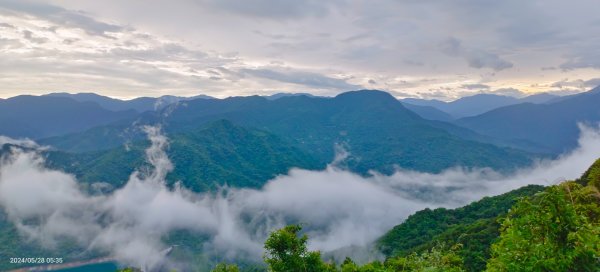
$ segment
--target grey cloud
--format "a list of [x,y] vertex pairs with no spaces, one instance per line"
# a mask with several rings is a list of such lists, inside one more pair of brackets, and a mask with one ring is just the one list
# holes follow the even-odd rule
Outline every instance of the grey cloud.
[[297,19],[312,16],[320,17],[328,14],[333,2],[314,0],[286,0],[280,1],[258,0],[239,1],[231,0],[207,0],[202,2],[206,3],[221,10],[246,16],[282,20]]
[[461,41],[453,37],[451,37],[440,43],[440,50],[445,54],[449,56],[456,57],[461,57],[465,59],[470,67],[477,68],[490,68],[496,71],[499,71],[513,67],[513,64],[507,61],[502,59],[497,55],[479,49],[475,49],[467,48],[462,45]]
[[581,90],[585,89],[586,85],[586,81],[579,79],[575,80],[563,79],[563,80],[556,82],[554,82],[551,86],[551,87],[560,88],[569,88]]
[[493,91],[492,93],[502,95],[504,95],[516,97],[521,97],[525,95],[525,93],[515,88],[501,88]]
[[[576,4],[558,0],[524,2],[516,0],[496,1],[489,0],[427,1],[405,1],[383,0],[374,5],[365,1],[341,0],[329,1],[299,0],[270,1],[266,0],[232,1],[206,0],[159,2],[104,0],[102,5],[75,0],[57,1],[61,6],[16,1],[0,0],[0,13],[7,14],[6,18],[21,16],[21,20],[5,21],[19,29],[29,29],[18,23],[31,17],[48,21],[60,28],[80,28],[93,35],[118,38],[123,51],[111,51],[110,40],[91,37],[93,42],[71,43],[69,50],[89,49],[100,55],[108,53],[124,61],[155,60],[163,64],[176,59],[174,66],[186,66],[202,73],[209,67],[223,64],[203,65],[202,61],[219,63],[218,59],[199,58],[197,62],[185,60],[192,52],[173,52],[173,59],[145,44],[143,37],[132,35],[133,29],[123,25],[129,22],[138,29],[152,33],[151,37],[168,37],[181,42],[182,46],[194,52],[190,45],[198,45],[212,55],[224,56],[223,51],[240,53],[227,67],[232,70],[256,67],[247,63],[255,62],[264,65],[273,61],[280,61],[299,70],[318,73],[310,67],[327,67],[334,71],[357,76],[357,82],[368,82],[368,78],[374,78],[384,85],[383,79],[403,75],[416,78],[437,77],[445,81],[403,88],[407,92],[431,89],[441,84],[456,82],[478,82],[479,76],[471,73],[473,68],[499,71],[518,66],[519,71],[506,72],[496,78],[499,85],[509,85],[520,78],[557,81],[562,77],[577,78],[576,69],[600,67],[597,45],[600,41],[600,26],[595,14],[596,0],[578,0]],[[240,94],[270,89],[297,92],[293,85],[277,86],[272,82],[254,79],[240,80],[236,86],[227,86],[234,80],[239,79],[240,75],[233,75],[212,86],[220,90],[234,89]],[[17,81],[9,82],[11,87],[38,92],[45,87],[32,88],[28,82],[37,80],[23,73]],[[127,88],[102,88],[98,82],[99,89],[128,96],[140,94],[138,90],[127,95]],[[557,75],[557,71],[545,73],[542,79],[539,70],[542,66],[563,69],[565,75]],[[57,31],[57,38],[32,30],[54,41],[72,37],[60,37],[62,31]],[[93,14],[101,15],[108,20],[104,22]],[[439,56],[439,51],[456,59]],[[87,41],[90,35],[82,35],[81,40]],[[440,44],[448,36],[455,37]],[[39,50],[44,48],[36,47],[29,50]],[[451,91],[446,96],[456,96]],[[88,87],[81,81],[81,88]],[[0,28],[8,33],[9,28]],[[177,91],[176,86],[168,91]],[[145,49],[128,51],[134,48]]]
[[12,25],[4,22],[0,22],[0,28],[14,28],[16,27]]
[[600,53],[596,52],[590,52],[582,52],[578,55],[572,57],[567,61],[563,63],[559,66],[562,70],[567,71],[574,70],[572,69],[589,68],[600,69]]
[[494,54],[480,50],[473,50],[468,53],[464,56],[467,60],[470,67],[477,68],[491,68],[496,71],[499,71],[513,67],[512,63],[502,59],[498,56]]
[[22,1],[0,0],[0,10],[4,10],[10,12],[22,13],[35,16],[44,19],[51,21],[57,24],[69,27],[79,28],[91,35],[98,35],[110,38],[113,38],[107,34],[110,32],[118,32],[123,30],[123,27],[117,25],[101,22],[94,19],[88,15],[80,12],[68,10],[58,6],[47,4]]
[[460,87],[471,90],[485,90],[490,89],[490,86],[483,84],[464,84]]
[[586,80],[585,82],[585,86],[587,87],[594,88],[598,86],[600,86],[600,78],[592,78],[594,79]]
[[24,45],[18,40],[16,39],[9,39],[1,38],[0,36],[0,48],[4,49],[17,48],[18,48]]
[[593,79],[586,80],[578,79],[574,80],[564,79],[560,81],[556,82],[555,82],[550,86],[563,89],[561,88],[573,88],[579,90],[584,90],[587,88],[592,88],[596,87],[600,85],[600,78],[591,78]]
[[33,32],[29,31],[30,30],[26,30],[24,31],[23,32],[23,37],[27,40],[33,43],[42,44],[47,42],[49,40],[46,38],[42,37],[38,37],[34,36]]
[[122,48],[115,48],[110,50],[110,54],[117,57],[129,59],[130,58],[146,60],[167,60],[190,61],[199,61],[208,59],[208,54],[204,52],[195,50],[191,50],[179,44],[171,43],[167,43],[147,49],[143,49],[139,50]]
[[342,90],[353,90],[360,89],[361,86],[348,83],[346,80],[326,76],[321,74],[310,72],[299,71],[287,69],[281,70],[280,71],[272,69],[240,69],[241,73],[250,75],[255,77],[264,78],[277,81],[302,85],[311,87]]
[[78,39],[64,39],[63,42],[63,44],[71,45],[72,44],[80,40]]

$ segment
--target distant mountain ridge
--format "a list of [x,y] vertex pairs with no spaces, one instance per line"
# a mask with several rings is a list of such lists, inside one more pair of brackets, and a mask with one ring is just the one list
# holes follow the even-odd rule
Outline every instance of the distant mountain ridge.
[[[271,100],[259,96],[241,97],[233,97],[225,99],[197,99],[183,102],[168,109],[168,115],[162,112],[148,113],[138,118],[136,124],[152,124],[161,123],[167,133],[183,133],[202,124],[222,119],[228,120],[243,127],[263,130],[288,140],[300,149],[314,157],[323,165],[334,159],[334,145],[339,144],[347,148],[351,155],[345,162],[347,167],[360,173],[375,170],[385,173],[392,173],[398,167],[422,171],[434,172],[454,166],[477,167],[490,167],[498,169],[510,169],[531,163],[531,156],[523,152],[478,142],[465,140],[448,132],[445,128],[440,128],[407,109],[397,100],[389,94],[381,91],[365,90],[344,93],[332,98],[327,98],[300,96],[289,96]],[[81,151],[115,147],[125,141],[118,136],[131,125],[124,123],[94,128],[87,132],[44,140],[44,144],[52,145],[62,150]]]
[[78,132],[97,126],[104,125],[120,120],[134,117],[137,113],[133,110],[119,111],[114,111],[108,110],[93,102],[81,102],[65,97],[33,96],[23,95],[2,100],[0,100],[0,135],[3,135],[15,138],[29,138],[36,139]]
[[[401,102],[418,106],[430,106],[450,115],[455,119],[478,115],[497,108],[523,103],[530,103],[541,104],[549,102],[559,97],[548,93],[541,93],[521,98],[517,98],[509,96],[492,94],[478,94],[471,96],[467,96],[451,102],[446,102],[438,100],[430,100],[411,98],[402,99]],[[437,121],[441,119],[433,119]]]
[[526,103],[508,106],[496,109],[477,116],[459,119],[456,123],[481,134],[501,139],[525,141],[541,145],[550,153],[559,154],[576,146],[579,135],[578,123],[596,126],[600,120],[600,87],[596,87],[589,92],[563,97],[559,100],[548,104],[536,104]]
[[43,96],[58,97],[67,97],[82,102],[94,102],[106,109],[114,111],[133,110],[140,112],[159,110],[171,104],[181,101],[196,99],[213,99],[215,98],[205,95],[199,95],[191,97],[183,97],[167,95],[156,97],[141,97],[129,100],[124,100],[116,99],[92,93],[77,93],[73,94],[72,93],[61,93],[51,93]]

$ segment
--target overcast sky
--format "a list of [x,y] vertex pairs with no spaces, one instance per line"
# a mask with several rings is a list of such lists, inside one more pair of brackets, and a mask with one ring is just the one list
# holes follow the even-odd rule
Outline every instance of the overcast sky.
[[0,1],[0,97],[61,91],[72,92],[93,92],[119,98],[145,96],[205,94],[218,97],[285,92],[307,92],[319,95],[334,95],[340,92],[365,88],[386,90],[398,97],[417,97],[449,100],[474,93],[491,92],[519,96],[531,93],[549,91],[564,93],[583,91],[600,84],[600,2],[596,0],[502,0],[467,0],[447,1],[409,0],[382,1],[310,0],[238,0],[122,1],[114,0],[92,1],[73,0],[37,1]]

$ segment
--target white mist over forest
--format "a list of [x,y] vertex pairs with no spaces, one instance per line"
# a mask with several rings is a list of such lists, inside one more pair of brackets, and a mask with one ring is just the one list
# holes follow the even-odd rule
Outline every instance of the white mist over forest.
[[244,258],[258,261],[263,253],[262,245],[270,231],[291,223],[303,223],[310,238],[310,248],[330,252],[354,246],[365,247],[413,213],[425,208],[462,206],[485,196],[497,195],[528,184],[550,185],[566,179],[578,178],[600,155],[600,129],[581,126],[579,145],[576,149],[553,160],[539,161],[532,167],[519,170],[507,176],[488,169],[467,170],[459,168],[448,169],[439,174],[400,170],[389,176],[374,173],[369,177],[364,177],[340,168],[335,162],[322,171],[295,169],[270,181],[261,189],[246,189],[224,188],[216,193],[195,193],[177,185],[173,190],[166,186],[165,177],[175,167],[167,157],[168,139],[157,127],[145,127],[152,144],[146,151],[146,159],[154,167],[150,170],[133,172],[125,186],[105,195],[91,195],[82,190],[76,178],[71,174],[46,168],[44,159],[40,152],[43,148],[35,146],[32,142],[0,138],[0,143],[23,144],[24,148],[14,147],[2,157],[0,164],[0,205],[21,234],[49,248],[65,237],[74,238],[84,247],[108,252],[120,262],[138,267],[150,268],[163,262],[164,250],[170,246],[162,243],[160,239],[173,230],[184,230],[211,236],[205,247],[229,258]]

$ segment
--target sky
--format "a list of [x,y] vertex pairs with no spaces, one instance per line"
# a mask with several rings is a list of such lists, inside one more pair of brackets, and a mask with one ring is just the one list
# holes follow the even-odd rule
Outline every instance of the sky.
[[189,96],[204,94],[221,98],[230,96],[265,95],[281,92],[299,92],[327,96],[358,89],[378,89],[387,91],[399,98],[411,97],[448,100],[479,93],[491,93],[520,96],[541,92],[568,94],[588,90],[600,84],[600,16],[597,11],[600,6],[598,0],[504,0],[459,0],[455,1],[403,0],[360,1],[344,0],[279,0],[193,0],[163,1],[159,0],[103,1],[63,0],[35,1],[0,0],[0,99],[25,94],[43,94],[53,92],[93,92],[117,98],[170,95]]

